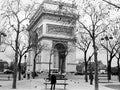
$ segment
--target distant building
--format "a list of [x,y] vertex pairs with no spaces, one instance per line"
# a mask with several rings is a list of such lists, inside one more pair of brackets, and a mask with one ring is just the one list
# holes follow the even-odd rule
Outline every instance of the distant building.
[[108,72],[105,70],[99,70],[99,74],[106,74]]
[[6,69],[8,66],[8,62],[6,61],[0,60],[0,72],[3,72],[5,68]]
[[76,68],[77,72],[82,73],[84,73],[85,69],[85,67],[84,62],[80,62],[80,63],[76,65]]

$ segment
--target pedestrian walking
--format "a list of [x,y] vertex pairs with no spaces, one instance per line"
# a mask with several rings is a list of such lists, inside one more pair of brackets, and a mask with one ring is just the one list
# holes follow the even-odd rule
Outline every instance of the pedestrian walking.
[[21,76],[23,81],[24,76],[24,72],[22,71]]
[[94,78],[92,73],[90,73],[89,76],[90,81],[90,85],[94,84],[93,83],[93,80]]
[[30,79],[30,70],[28,68],[27,75],[27,79]]
[[51,90],[55,90],[56,78],[56,76],[55,75],[51,75],[51,79],[50,77],[51,83]]

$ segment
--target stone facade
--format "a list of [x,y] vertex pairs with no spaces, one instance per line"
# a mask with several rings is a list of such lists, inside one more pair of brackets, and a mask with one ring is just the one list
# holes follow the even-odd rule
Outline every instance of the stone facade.
[[[57,1],[49,0],[44,0],[42,4],[40,6],[37,11],[31,19],[30,21],[30,25],[28,27],[28,31],[30,32],[30,36],[32,36],[34,31],[37,34],[39,42],[43,45],[46,46],[37,57],[36,60],[36,71],[44,71],[49,70],[49,66],[51,68],[58,68],[59,70],[60,71],[65,72],[76,71],[76,62],[75,64],[76,56],[76,49],[74,45],[72,44],[75,40],[74,38],[75,34],[75,30],[77,15],[75,12],[76,7],[72,4],[62,3]],[[29,54],[28,68],[33,69],[33,59],[35,51],[34,48]],[[72,10],[71,12],[65,11],[68,7],[71,11]],[[35,38],[34,40],[33,38],[33,44],[34,42]],[[60,6],[61,5],[63,6]]]

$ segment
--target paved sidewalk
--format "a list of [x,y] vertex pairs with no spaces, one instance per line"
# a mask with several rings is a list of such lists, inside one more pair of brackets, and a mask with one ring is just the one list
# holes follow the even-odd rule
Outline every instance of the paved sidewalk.
[[[45,82],[44,79],[32,79],[28,80],[24,79],[25,80],[17,81],[17,89],[15,90],[50,90],[50,85],[48,85],[48,89],[45,89],[45,85],[43,83]],[[95,84],[91,85],[90,84],[85,82],[83,79],[78,80],[74,80],[71,79],[67,80],[68,81],[66,82],[70,84],[66,86],[66,90],[94,90],[94,85]],[[10,81],[0,81],[0,85],[2,85],[2,87],[0,87],[0,90],[14,90],[10,87],[12,87],[12,80]],[[99,90],[114,90],[116,89],[111,89],[107,87],[103,86],[105,85],[99,84]],[[57,85],[55,90],[64,90],[64,86],[58,85]]]

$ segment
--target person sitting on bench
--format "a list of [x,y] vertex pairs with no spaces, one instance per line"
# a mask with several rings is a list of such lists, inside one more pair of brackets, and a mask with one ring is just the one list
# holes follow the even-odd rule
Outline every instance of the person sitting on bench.
[[56,76],[55,75],[51,75],[51,79],[50,77],[51,82],[51,90],[53,89],[54,90],[55,90],[56,78]]

